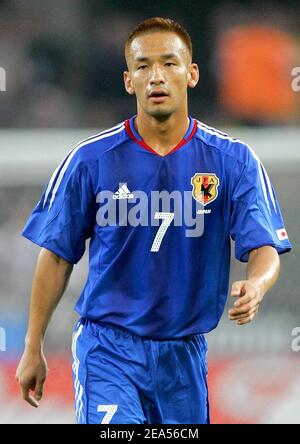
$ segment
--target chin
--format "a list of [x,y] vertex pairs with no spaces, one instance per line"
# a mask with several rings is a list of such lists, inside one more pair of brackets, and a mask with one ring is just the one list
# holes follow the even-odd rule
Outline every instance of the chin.
[[154,110],[152,109],[148,111],[148,114],[158,119],[165,119],[171,116],[175,111],[176,110],[164,109],[160,109],[158,108]]

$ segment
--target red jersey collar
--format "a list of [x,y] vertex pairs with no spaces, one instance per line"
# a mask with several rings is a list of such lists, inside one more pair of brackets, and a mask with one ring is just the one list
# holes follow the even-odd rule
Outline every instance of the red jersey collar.
[[181,141],[170,151],[166,155],[162,156],[148,145],[146,143],[140,136],[135,128],[134,124],[134,120],[136,115],[125,121],[125,129],[127,133],[133,141],[147,150],[161,157],[165,157],[176,151],[190,141],[193,137],[197,129],[197,124],[196,120],[189,116],[190,123],[187,131],[185,135]]

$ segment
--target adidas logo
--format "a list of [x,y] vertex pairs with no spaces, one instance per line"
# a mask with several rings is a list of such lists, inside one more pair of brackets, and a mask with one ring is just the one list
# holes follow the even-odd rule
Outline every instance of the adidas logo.
[[134,198],[134,197],[133,193],[130,192],[127,186],[127,184],[123,184],[118,190],[118,191],[115,192],[113,196],[113,199],[127,199]]

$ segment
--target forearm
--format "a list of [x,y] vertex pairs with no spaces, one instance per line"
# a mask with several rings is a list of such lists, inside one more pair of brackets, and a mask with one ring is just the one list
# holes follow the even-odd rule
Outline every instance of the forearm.
[[275,283],[279,275],[280,267],[280,260],[277,252],[272,246],[264,246],[250,252],[247,270],[247,280],[237,281],[232,284],[231,295],[236,298],[237,298],[233,306],[228,312],[230,320],[236,321],[237,325],[242,325],[252,321],[257,313],[263,298],[266,293]]
[[273,247],[269,246],[265,246],[258,249],[251,251],[247,268],[247,280],[252,282],[259,286],[260,290],[262,296],[274,285],[278,278],[280,269],[280,262],[279,257],[277,251]]
[[33,280],[32,287],[28,328],[25,341],[26,348],[32,351],[39,351],[43,345],[43,341],[46,329],[53,313],[66,288],[73,266],[46,249],[42,249],[39,256]]

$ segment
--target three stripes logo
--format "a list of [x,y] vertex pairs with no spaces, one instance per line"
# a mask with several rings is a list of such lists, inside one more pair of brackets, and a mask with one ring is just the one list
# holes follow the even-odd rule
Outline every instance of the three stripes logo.
[[114,193],[113,198],[114,200],[119,199],[129,199],[134,198],[134,197],[133,193],[130,192],[128,188],[126,183],[122,184],[124,185],[119,184],[120,186],[118,190]]

